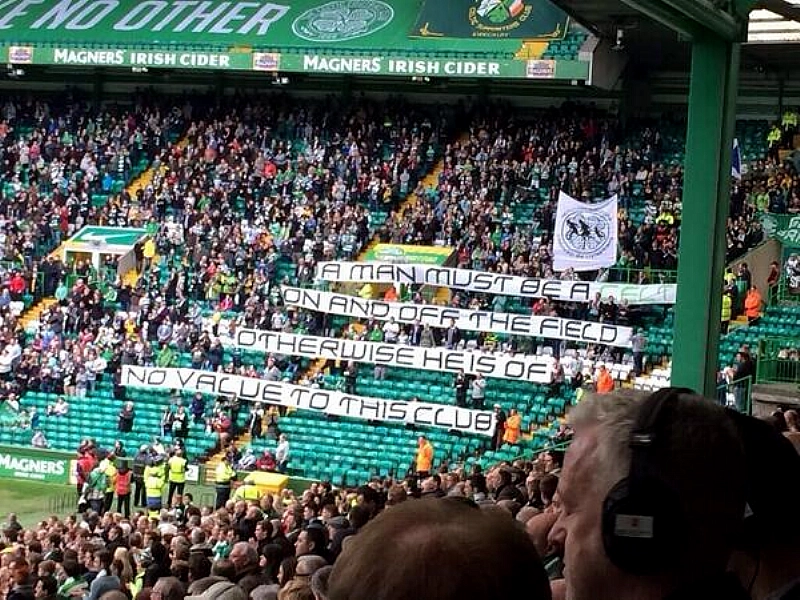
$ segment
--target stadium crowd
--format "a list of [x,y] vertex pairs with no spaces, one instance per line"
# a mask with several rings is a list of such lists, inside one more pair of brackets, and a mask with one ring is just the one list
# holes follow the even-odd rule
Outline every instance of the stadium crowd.
[[[219,340],[239,325],[276,330],[387,339],[386,327],[367,322],[365,334],[332,329],[325,316],[282,307],[277,284],[315,285],[314,270],[317,260],[352,258],[374,235],[387,242],[453,245],[461,267],[539,277],[554,277],[550,244],[559,189],[587,200],[620,194],[620,268],[597,276],[612,279],[634,267],[639,283],[675,267],[681,208],[682,168],[659,160],[662,141],[658,126],[623,129],[617,120],[599,110],[572,103],[519,120],[511,106],[416,106],[397,98],[379,103],[363,97],[297,101],[289,96],[231,98],[222,105],[209,96],[166,98],[143,91],[126,107],[111,104],[100,108],[71,93],[50,100],[10,99],[4,103],[2,137],[5,182],[0,210],[7,258],[22,254],[7,270],[8,284],[0,296],[3,347],[0,356],[1,397],[25,412],[24,394],[29,390],[64,394],[66,404],[91,393],[100,378],[114,378],[122,364],[174,366],[182,352],[190,354],[192,367],[297,381],[302,375],[298,359],[272,356],[261,364],[245,364],[237,353],[226,354]],[[146,226],[153,238],[136,250],[141,276],[134,286],[123,281],[110,263],[98,272],[88,263],[66,265],[46,252],[83,225]],[[751,213],[763,200],[759,192],[781,184],[774,176],[766,181],[746,179],[733,193],[729,248],[733,255],[757,243],[761,235]],[[584,305],[539,301],[511,309],[638,326],[649,313],[607,297]],[[595,358],[634,364],[637,357],[601,347],[567,357],[565,344],[552,344],[552,351],[567,363],[567,381]],[[190,408],[190,426],[200,423],[218,433],[237,422],[225,404]],[[43,311],[26,336],[16,315],[25,293],[60,300]],[[490,334],[471,341],[458,334],[459,344],[503,351],[535,351],[528,340],[515,338],[501,346]],[[506,310],[507,297],[458,293],[452,297],[452,305]],[[453,345],[448,332],[429,331],[418,337],[409,326],[398,328],[398,343]],[[155,176],[132,196],[120,185],[142,161],[149,163]],[[444,167],[433,187],[421,181],[440,157]],[[517,210],[533,208],[533,222],[519,221]],[[640,334],[639,361],[633,370],[639,374],[646,338]],[[399,208],[396,200],[410,196],[416,200]],[[469,134],[452,138],[464,123]],[[124,400],[124,388],[115,387],[117,398]],[[769,167],[755,166],[753,178]],[[578,277],[567,270],[560,277]]]
[[[314,482],[300,494],[290,491],[229,500],[215,508],[195,504],[193,497],[175,490],[169,505],[153,514],[104,511],[103,499],[78,515],[52,517],[27,527],[10,513],[0,535],[0,595],[9,600],[98,600],[149,599],[260,600],[264,599],[397,600],[414,596],[439,600],[474,599],[512,594],[524,577],[526,593],[533,598],[612,599],[741,598],[790,600],[797,592],[798,526],[781,522],[800,498],[796,476],[800,456],[788,438],[796,434],[797,416],[790,418],[793,429],[782,435],[772,423],[734,413],[679,389],[669,388],[653,394],[628,390],[591,395],[569,413],[571,445],[567,453],[545,451],[533,460],[499,464],[487,471],[435,470],[421,453],[415,473],[403,480],[379,479],[350,490]],[[655,453],[643,455],[629,443],[645,429],[658,432]],[[659,536],[642,538],[627,512],[632,510],[655,521]],[[614,529],[614,515],[628,523],[628,529]],[[746,503],[753,513],[741,522]]]

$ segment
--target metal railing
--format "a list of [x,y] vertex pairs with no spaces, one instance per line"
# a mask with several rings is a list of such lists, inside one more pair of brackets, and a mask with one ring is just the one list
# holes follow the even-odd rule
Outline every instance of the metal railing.
[[717,395],[716,399],[719,404],[732,408],[743,414],[752,415],[752,395],[753,377],[747,376],[728,383],[728,382],[721,384],[717,387]]
[[800,289],[789,287],[787,278],[782,275],[776,287],[771,288],[770,296],[770,305],[800,305]]
[[634,284],[641,283],[676,283],[678,274],[677,270],[661,270],[646,268],[636,268],[612,267],[608,269],[608,276],[607,281],[610,283],[630,283]]
[[800,348],[800,341],[796,338],[766,338],[759,341],[758,358],[756,376],[756,383],[800,383],[800,357],[797,352]]

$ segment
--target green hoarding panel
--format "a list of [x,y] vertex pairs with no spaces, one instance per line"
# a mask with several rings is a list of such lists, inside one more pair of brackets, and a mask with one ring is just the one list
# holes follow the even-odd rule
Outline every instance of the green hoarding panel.
[[0,450],[0,478],[22,479],[64,484],[69,483],[70,473],[70,460],[69,455],[29,448],[2,446]]
[[535,79],[586,80],[589,76],[590,62],[570,60],[499,60],[484,58],[419,58],[411,55],[390,57],[377,54],[342,55],[319,53],[211,52],[193,52],[120,48],[93,49],[77,47],[61,47],[13,46],[0,50],[0,59],[19,65],[35,64],[92,67],[142,67],[217,70],[249,70],[267,72],[325,73],[347,75],[382,75],[510,79],[518,78]]
[[440,0],[425,0],[419,14],[412,34],[424,37],[499,39],[511,38],[531,40],[547,40],[562,39],[566,34],[569,19],[565,12],[547,0],[451,0],[447,2]]
[[[492,39],[488,45],[486,38],[474,37],[465,29],[464,39],[444,39],[437,36],[421,37],[415,26],[420,12],[430,11],[434,3],[424,4],[422,0],[302,0],[280,1],[255,0],[239,1],[209,0],[0,0],[0,29],[6,45],[46,44],[52,47],[76,46],[89,49],[105,46],[161,47],[167,50],[193,50],[198,51],[240,48],[304,52],[326,49],[333,52],[344,50],[416,52],[436,51],[505,54],[510,57],[520,48],[522,40],[506,38]],[[526,0],[522,4],[530,16],[524,23],[555,21],[541,0],[536,5]],[[468,13],[472,1],[457,0]],[[466,19],[458,11],[453,23],[460,23]],[[452,3],[440,0],[439,5],[448,6]]]
[[791,248],[800,248],[800,216],[794,215],[779,215],[767,213],[762,215],[762,225],[767,236],[777,239],[784,247]]

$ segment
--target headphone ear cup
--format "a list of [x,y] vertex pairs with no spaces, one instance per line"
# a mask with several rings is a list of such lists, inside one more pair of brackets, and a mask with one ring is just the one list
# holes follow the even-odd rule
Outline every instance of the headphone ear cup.
[[639,575],[653,574],[663,570],[667,564],[675,561],[681,529],[680,507],[670,490],[658,481],[649,480],[637,484],[637,490],[631,490],[631,478],[623,478],[611,489],[604,500],[602,518],[602,536],[606,554],[614,565],[627,572]]

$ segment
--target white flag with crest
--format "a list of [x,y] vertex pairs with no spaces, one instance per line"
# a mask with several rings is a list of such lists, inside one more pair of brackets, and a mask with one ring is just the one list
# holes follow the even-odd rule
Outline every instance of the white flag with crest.
[[570,268],[576,271],[589,271],[612,266],[616,263],[617,256],[618,234],[617,212],[618,200],[616,195],[604,202],[595,204],[583,203],[562,192],[559,196],[553,245],[554,251],[553,262],[554,270],[561,271]]

